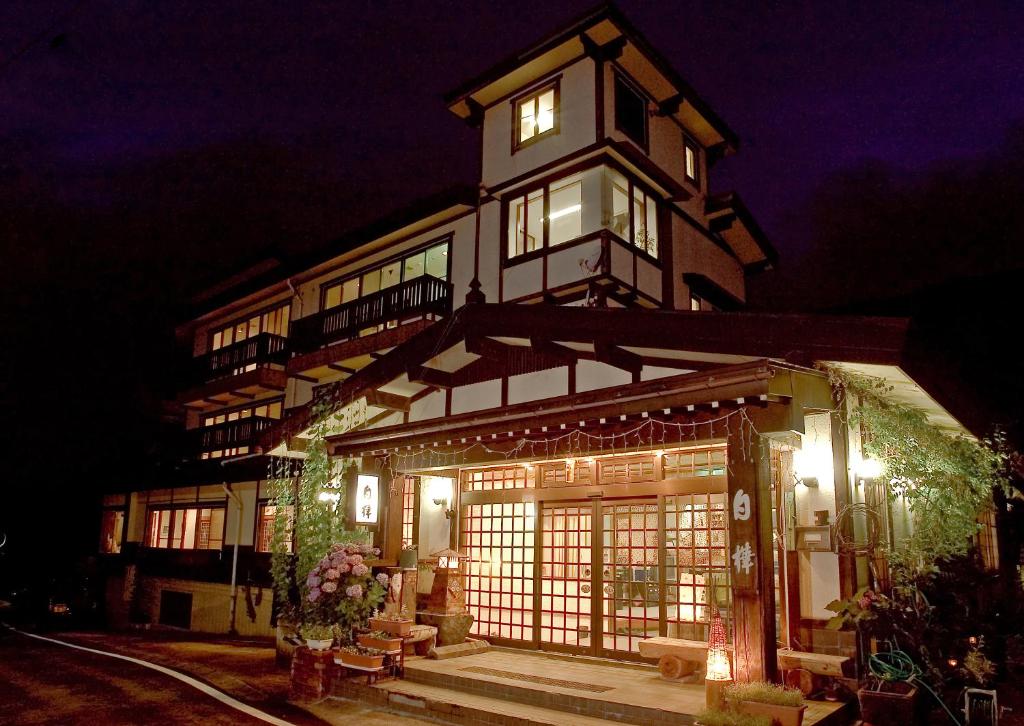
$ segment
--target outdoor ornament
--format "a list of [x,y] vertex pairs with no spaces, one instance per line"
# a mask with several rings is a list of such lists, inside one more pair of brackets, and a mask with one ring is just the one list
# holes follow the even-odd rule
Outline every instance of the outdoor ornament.
[[716,605],[713,612],[709,633],[705,682],[706,706],[711,709],[721,709],[724,705],[724,687],[732,682],[730,665],[726,648],[726,639],[724,625],[719,611]]

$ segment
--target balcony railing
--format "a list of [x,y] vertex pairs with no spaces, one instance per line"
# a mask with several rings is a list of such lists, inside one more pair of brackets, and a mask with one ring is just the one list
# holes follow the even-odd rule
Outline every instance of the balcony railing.
[[283,364],[287,362],[288,354],[288,338],[271,333],[263,333],[221,348],[194,359],[196,379],[207,382],[244,372],[250,366],[258,367],[271,363]]
[[452,286],[449,282],[430,276],[423,275],[403,283],[310,316],[292,322],[292,338],[295,348],[302,351],[310,351],[331,343],[356,336],[363,329],[412,315],[427,313],[446,314],[451,310]]
[[244,446],[249,446],[255,443],[261,433],[277,423],[277,419],[253,416],[206,427],[192,430],[193,442],[198,452],[207,452]]

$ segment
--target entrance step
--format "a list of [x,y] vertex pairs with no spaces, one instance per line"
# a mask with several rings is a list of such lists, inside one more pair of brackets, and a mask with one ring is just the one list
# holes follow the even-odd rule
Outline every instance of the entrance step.
[[373,687],[387,693],[387,704],[390,709],[413,715],[426,716],[461,725],[504,726],[613,726],[611,721],[589,716],[567,713],[563,711],[466,692],[406,680],[382,682]]

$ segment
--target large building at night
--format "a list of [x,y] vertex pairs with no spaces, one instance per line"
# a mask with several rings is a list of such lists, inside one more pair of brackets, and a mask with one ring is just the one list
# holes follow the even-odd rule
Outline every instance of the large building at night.
[[824,628],[826,604],[867,584],[877,565],[836,544],[857,537],[851,505],[867,503],[884,519],[884,538],[899,538],[908,514],[861,471],[861,444],[819,363],[886,378],[898,399],[916,404],[946,430],[964,429],[910,354],[906,320],[745,313],[747,280],[776,264],[776,253],[738,193],[714,190],[715,165],[739,149],[739,137],[615,8],[604,6],[467,82],[444,99],[455,118],[479,130],[481,174],[477,187],[450,190],[335,242],[319,256],[261,261],[203,295],[176,333],[193,362],[176,398],[190,452],[170,476],[104,498],[101,549],[108,561],[107,607],[111,617],[221,632],[272,634],[269,553],[274,507],[267,481],[283,468],[302,466],[315,411],[335,414],[328,448],[349,481],[346,512],[373,533],[383,564],[396,565],[402,548],[415,546],[421,558],[450,546],[466,554],[465,593],[475,635],[497,644],[625,659],[639,659],[639,642],[654,635],[705,640],[712,607],[723,613],[741,674],[774,676],[777,646],[849,656],[853,639]]

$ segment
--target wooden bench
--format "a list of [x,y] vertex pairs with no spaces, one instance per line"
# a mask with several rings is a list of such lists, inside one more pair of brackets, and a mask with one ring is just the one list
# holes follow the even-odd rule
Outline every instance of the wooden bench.
[[409,635],[403,638],[403,646],[407,655],[415,654],[416,655],[426,656],[436,645],[437,628],[433,626],[418,624],[412,626],[411,630]]
[[[664,679],[672,680],[692,676],[704,667],[707,656],[707,642],[658,636],[639,641],[640,654],[647,658],[657,658],[659,671]],[[843,665],[850,661],[849,657],[796,651],[786,648],[778,650],[778,663],[786,678],[786,682],[808,693],[818,689],[818,682],[812,676],[831,678],[843,677]],[[732,657],[732,646],[726,646],[731,663]]]

